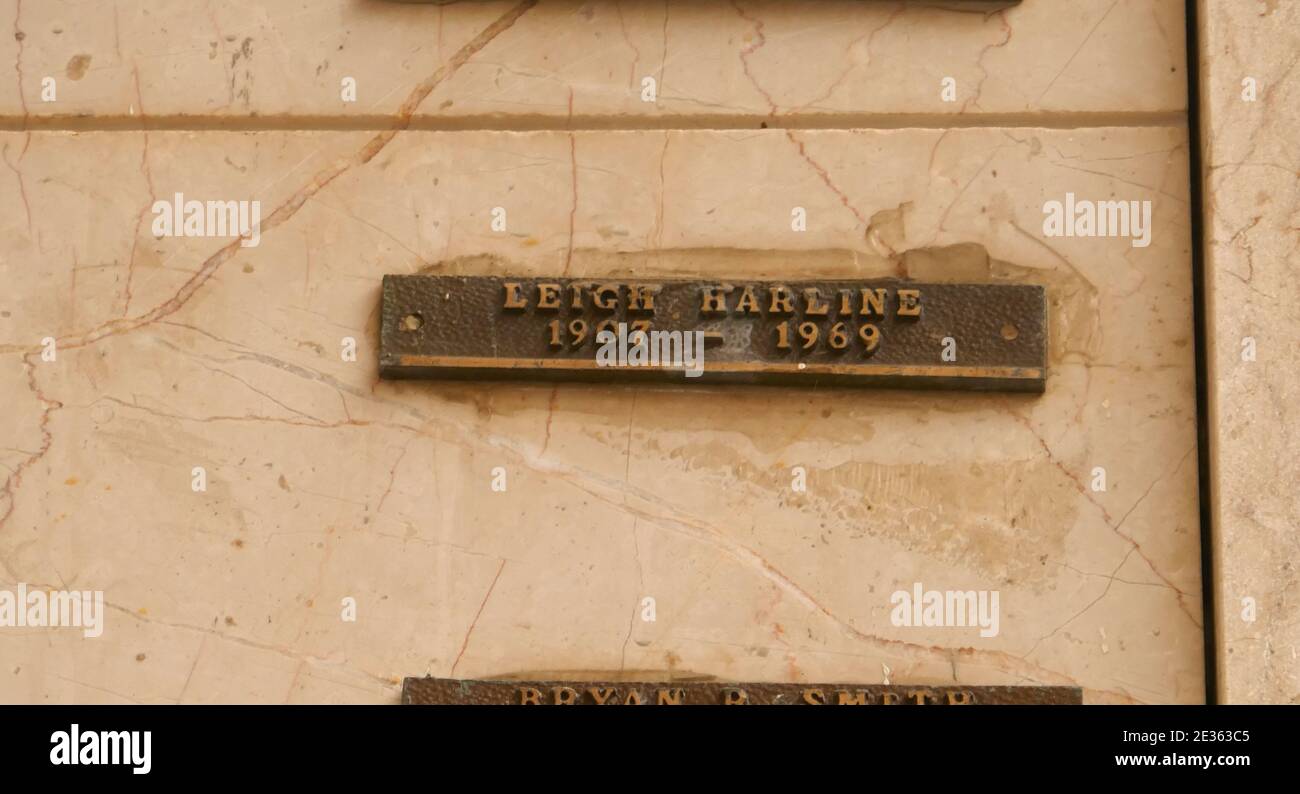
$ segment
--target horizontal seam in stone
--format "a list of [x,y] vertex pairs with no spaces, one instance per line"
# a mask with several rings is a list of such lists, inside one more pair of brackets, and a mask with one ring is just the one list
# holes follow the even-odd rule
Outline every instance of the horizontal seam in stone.
[[218,116],[176,114],[160,115],[72,115],[32,116],[0,115],[0,131],[18,132],[37,131],[93,132],[98,131],[304,131],[376,132],[398,130],[450,132],[710,131],[769,129],[778,130],[852,130],[1020,128],[1066,129],[1117,127],[1185,127],[1188,119],[1185,110],[1144,112],[1114,112],[935,114],[864,113],[776,115],[760,114],[668,115],[653,116],[611,115],[562,116],[524,115],[417,116],[407,119],[390,115],[332,116],[328,115]]

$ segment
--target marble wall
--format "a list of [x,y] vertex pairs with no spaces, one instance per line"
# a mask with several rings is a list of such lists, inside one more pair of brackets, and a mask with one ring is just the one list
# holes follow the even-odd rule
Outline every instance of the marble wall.
[[1295,299],[1300,292],[1300,189],[1300,77],[1295,71],[1300,44],[1300,5],[1289,2],[1244,2],[1201,0],[1199,14],[1207,311],[1209,340],[1210,426],[1219,692],[1226,703],[1300,703],[1300,621],[1296,620],[1300,603],[1300,441],[1295,418],[1300,399],[1300,381],[1295,372],[1295,347],[1300,328]]
[[[99,638],[74,629],[0,628],[0,700],[30,702],[393,702],[402,676],[1078,685],[1088,703],[1201,702],[1204,697],[1184,5],[1176,0],[1037,0],[990,10],[956,4],[827,2],[493,2],[431,6],[363,0],[229,2],[209,6],[0,1],[16,35],[0,40],[0,62],[15,65],[0,87],[0,362],[0,468],[0,587],[103,590],[108,615]],[[378,293],[386,272],[714,278],[879,277],[1044,284],[1051,308],[1050,374],[1045,395],[741,387],[399,383],[377,379]],[[154,202],[179,193],[198,200],[260,200],[260,241],[155,235]],[[890,594],[920,583],[927,589],[999,592],[999,629],[894,626]],[[1069,194],[1085,200],[1151,202],[1151,239],[1047,236],[1042,207]],[[806,209],[807,231],[791,229],[791,208]],[[506,230],[492,229],[493,208],[507,210]]]

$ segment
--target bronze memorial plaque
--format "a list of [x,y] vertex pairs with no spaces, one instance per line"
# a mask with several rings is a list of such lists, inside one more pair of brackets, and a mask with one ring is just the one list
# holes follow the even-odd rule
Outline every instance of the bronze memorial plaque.
[[409,677],[403,681],[401,703],[416,705],[1018,705],[1033,704],[1056,705],[1081,705],[1081,688],[1060,686],[927,686],[840,684],[673,682],[484,681]]
[[1045,290],[1041,285],[922,283],[899,280],[716,280],[521,278],[486,276],[388,275],[383,279],[379,374],[386,378],[520,378],[554,380],[658,380],[805,385],[846,385],[1042,392],[1046,385],[1047,315]]

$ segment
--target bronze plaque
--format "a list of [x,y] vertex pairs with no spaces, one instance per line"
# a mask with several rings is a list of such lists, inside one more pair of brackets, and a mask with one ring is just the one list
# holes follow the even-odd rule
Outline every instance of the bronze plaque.
[[1053,686],[917,686],[895,685],[678,682],[485,681],[407,677],[403,683],[401,703],[419,705],[1029,705],[1081,705],[1081,688]]
[[1041,392],[1046,385],[1047,317],[1045,289],[1039,285],[922,283],[899,280],[706,280],[545,278],[421,275],[387,275],[383,281],[380,368],[381,377],[667,381],[690,384],[724,382],[796,385],[882,386]]

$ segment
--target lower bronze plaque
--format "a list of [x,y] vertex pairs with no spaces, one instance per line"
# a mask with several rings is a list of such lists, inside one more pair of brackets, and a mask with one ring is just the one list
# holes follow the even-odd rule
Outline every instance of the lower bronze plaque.
[[733,382],[799,385],[868,385],[1042,392],[1046,380],[1047,320],[1045,289],[1038,285],[919,283],[898,280],[744,281],[507,278],[471,276],[389,275],[383,281],[380,369],[381,377],[520,378],[555,380],[674,380],[680,382]]
[[1039,686],[917,686],[892,685],[676,682],[664,683],[547,681],[480,681],[431,678],[405,678],[400,702],[418,705],[978,705],[1078,705],[1082,703],[1081,689],[1073,687]]

